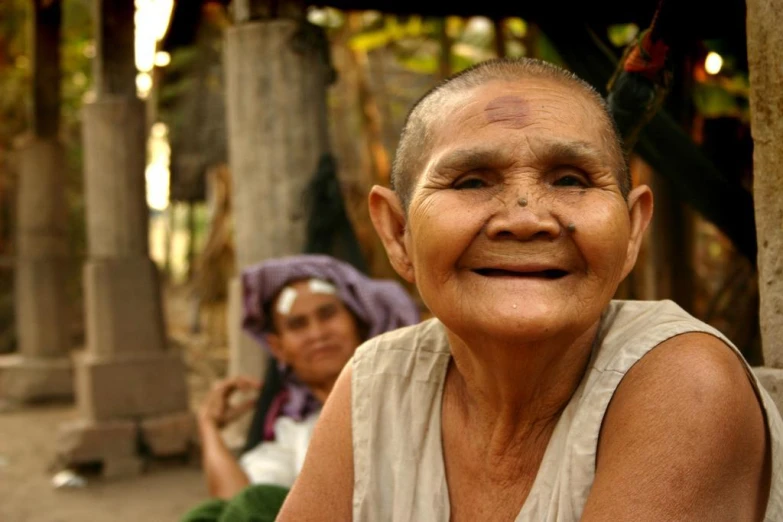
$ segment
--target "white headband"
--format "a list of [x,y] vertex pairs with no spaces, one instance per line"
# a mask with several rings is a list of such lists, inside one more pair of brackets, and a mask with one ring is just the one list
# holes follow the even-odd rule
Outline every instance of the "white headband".
[[[294,288],[287,286],[282,290],[278,299],[276,308],[277,312],[283,315],[288,315],[294,303],[298,296],[298,292]],[[337,293],[337,288],[331,283],[321,279],[315,278],[311,278],[308,282],[308,286],[311,293],[317,293],[333,295]]]

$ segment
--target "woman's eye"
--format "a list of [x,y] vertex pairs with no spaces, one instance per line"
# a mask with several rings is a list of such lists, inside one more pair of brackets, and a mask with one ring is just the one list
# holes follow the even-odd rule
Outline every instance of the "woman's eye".
[[459,180],[458,182],[454,183],[453,188],[457,190],[465,190],[476,189],[481,188],[486,186],[486,183],[482,179],[478,178],[469,178],[467,179]]
[[566,175],[561,177],[554,181],[553,185],[560,187],[587,187],[588,185],[586,181],[582,177],[573,175]]

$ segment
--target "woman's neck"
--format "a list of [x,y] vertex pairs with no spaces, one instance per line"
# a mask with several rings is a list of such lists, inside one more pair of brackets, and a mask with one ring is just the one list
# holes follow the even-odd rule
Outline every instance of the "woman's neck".
[[311,394],[323,405],[326,401],[330,392],[334,385],[334,381],[327,384],[310,385]]
[[490,344],[485,341],[479,346],[470,347],[453,333],[448,332],[454,364],[448,373],[447,384],[467,420],[484,426],[497,434],[506,433],[511,434],[531,427],[555,423],[584,376],[591,355],[592,347],[598,328],[598,323],[579,338],[567,340],[550,340],[533,344],[505,343]]

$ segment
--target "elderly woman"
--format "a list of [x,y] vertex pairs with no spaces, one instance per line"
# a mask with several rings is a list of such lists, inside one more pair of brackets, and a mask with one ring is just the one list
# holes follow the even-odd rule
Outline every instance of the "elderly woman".
[[781,419],[774,405],[730,341],[671,302],[611,301],[619,284],[632,269],[653,208],[649,187],[630,188],[628,170],[612,120],[601,97],[586,83],[559,68],[532,60],[485,62],[437,86],[412,109],[403,131],[393,169],[393,190],[375,186],[370,197],[371,217],[397,272],[415,285],[435,317],[424,323],[375,338],[359,348],[337,382],[318,423],[307,459],[278,520],[287,521],[512,521],[738,521],[783,520]]

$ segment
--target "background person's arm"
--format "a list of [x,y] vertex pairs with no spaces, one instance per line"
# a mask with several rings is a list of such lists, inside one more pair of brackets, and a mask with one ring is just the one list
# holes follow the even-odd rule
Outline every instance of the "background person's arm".
[[202,451],[202,464],[210,496],[228,500],[237,494],[250,484],[249,479],[239,465],[232,452],[226,447],[219,430],[213,425],[204,425],[200,424],[199,430],[201,435]]
[[614,520],[655,521],[763,521],[770,484],[770,443],[761,406],[743,366],[735,354],[719,340],[706,334],[691,333],[674,337],[649,353],[628,372],[619,386],[607,410],[599,441],[595,480],[583,513],[582,522]]
[[302,471],[296,480],[276,520],[280,522],[336,521],[345,522],[352,520],[353,472],[353,460],[351,418],[351,364],[349,363],[343,370],[327,400],[315,428]]
[[210,495],[218,498],[229,499],[238,493],[251,482],[241,468],[233,454],[223,441],[220,431],[226,425],[234,421],[254,406],[256,399],[248,399],[237,405],[231,405],[230,400],[234,392],[256,390],[260,388],[260,382],[241,376],[218,381],[210,391],[198,411],[198,424],[201,441],[202,466],[206,475],[206,481]]

